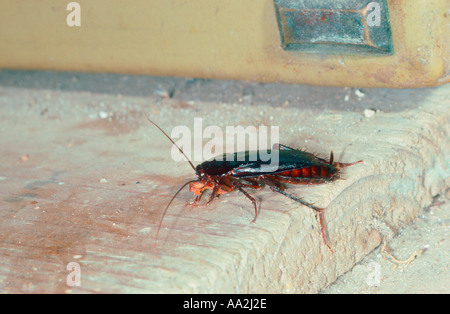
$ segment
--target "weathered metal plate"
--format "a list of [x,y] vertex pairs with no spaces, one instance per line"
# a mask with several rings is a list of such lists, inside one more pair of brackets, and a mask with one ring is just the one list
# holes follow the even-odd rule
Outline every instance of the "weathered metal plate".
[[393,54],[393,47],[388,8],[386,0],[371,1],[367,0],[341,0],[337,1],[323,0],[319,1],[313,0],[306,1],[282,0],[274,0],[283,49],[315,53],[390,55]]

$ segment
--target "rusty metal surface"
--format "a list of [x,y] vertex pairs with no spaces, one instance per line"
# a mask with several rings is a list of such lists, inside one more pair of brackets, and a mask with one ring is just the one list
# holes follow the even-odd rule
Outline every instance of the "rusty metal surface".
[[362,54],[389,55],[394,53],[387,1],[359,1],[355,0],[335,1],[308,1],[274,0],[281,38],[281,43],[284,49],[312,53],[343,54]]

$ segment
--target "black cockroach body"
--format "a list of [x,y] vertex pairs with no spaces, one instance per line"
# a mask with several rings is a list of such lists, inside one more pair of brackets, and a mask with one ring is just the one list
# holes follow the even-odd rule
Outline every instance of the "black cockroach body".
[[[201,163],[195,168],[185,154],[161,128],[152,121],[147,119],[154,125],[172,142],[185,157],[196,173],[197,179],[185,183],[175,194],[165,209],[162,216],[156,236],[155,245],[158,238],[159,232],[166,212],[173,200],[184,187],[189,184],[190,189],[196,196],[192,205],[199,205],[199,201],[206,190],[212,190],[209,198],[204,205],[210,204],[217,196],[231,192],[237,189],[245,195],[253,204],[255,210],[254,223],[259,213],[256,200],[245,189],[259,189],[266,184],[270,189],[314,210],[317,215],[324,244],[331,250],[330,246],[327,244],[323,226],[323,208],[319,208],[296,197],[286,192],[286,184],[320,184],[330,182],[340,178],[340,172],[341,168],[364,162],[362,160],[352,163],[345,163],[335,162],[332,151],[328,161],[308,152],[291,148],[281,144],[276,145],[273,149],[278,150],[278,161],[275,169],[269,161],[263,161],[258,152],[254,153],[249,151],[235,153],[232,157],[223,154],[222,158],[217,158]],[[272,153],[270,149],[266,154]]]

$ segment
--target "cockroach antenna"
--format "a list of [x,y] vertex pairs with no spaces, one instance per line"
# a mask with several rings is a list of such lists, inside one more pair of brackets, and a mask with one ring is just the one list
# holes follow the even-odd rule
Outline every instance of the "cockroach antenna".
[[174,142],[170,136],[155,123],[149,118],[147,116],[148,121],[158,128],[173,144],[180,152],[186,159],[189,163],[190,165],[193,169],[195,172],[195,167],[180,147]]
[[[157,242],[164,218],[168,209],[173,201],[176,197],[187,185],[197,181],[199,180],[191,180],[182,185],[177,192],[176,192],[167,205],[164,210],[158,227],[155,239],[154,247],[156,248]],[[175,146],[186,159],[190,165],[194,170],[195,172],[195,167],[179,146],[172,140],[170,136],[155,123],[149,118],[147,117],[148,121],[151,123],[161,131]]]

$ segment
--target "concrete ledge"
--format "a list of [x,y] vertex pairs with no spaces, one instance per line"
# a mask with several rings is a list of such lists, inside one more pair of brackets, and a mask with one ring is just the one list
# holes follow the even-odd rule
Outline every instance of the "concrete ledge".
[[[328,89],[271,84],[262,85],[242,82],[196,81],[192,88],[178,89],[171,100],[157,95],[169,85],[164,79],[141,87],[151,92],[149,96],[132,96],[119,90],[105,93],[70,89],[71,73],[58,86],[14,87],[10,80],[13,76],[0,73],[0,114],[2,141],[0,156],[0,290],[4,292],[40,292],[271,293],[315,293],[331,283],[380,244],[382,237],[392,237],[448,186],[449,113],[448,86],[418,90],[374,90]],[[343,180],[321,186],[293,187],[289,191],[327,209],[325,214],[332,255],[322,243],[313,212],[267,190],[252,192],[261,202],[261,213],[255,225],[250,223],[253,217],[251,203],[237,192],[223,196],[206,208],[185,208],[184,204],[194,199],[186,189],[174,202],[164,223],[158,250],[152,248],[157,226],[163,209],[177,188],[195,175],[186,163],[174,163],[170,156],[170,143],[144,118],[148,115],[169,131],[176,125],[192,126],[194,117],[202,117],[205,125],[279,125],[281,141],[290,146],[303,147],[325,156],[333,149],[338,160],[349,163],[363,158],[364,164],[346,168]],[[81,268],[81,287],[69,287],[66,282],[68,262],[78,262]],[[108,83],[107,76],[89,76],[100,90]],[[379,110],[371,117],[364,116],[364,109],[374,107]],[[300,100],[283,100],[300,91],[305,98]],[[252,92],[229,95],[239,86]],[[260,104],[251,104],[259,97],[267,97]],[[213,90],[222,90],[222,94],[210,95]],[[227,101],[217,101],[210,97],[221,97]]]

